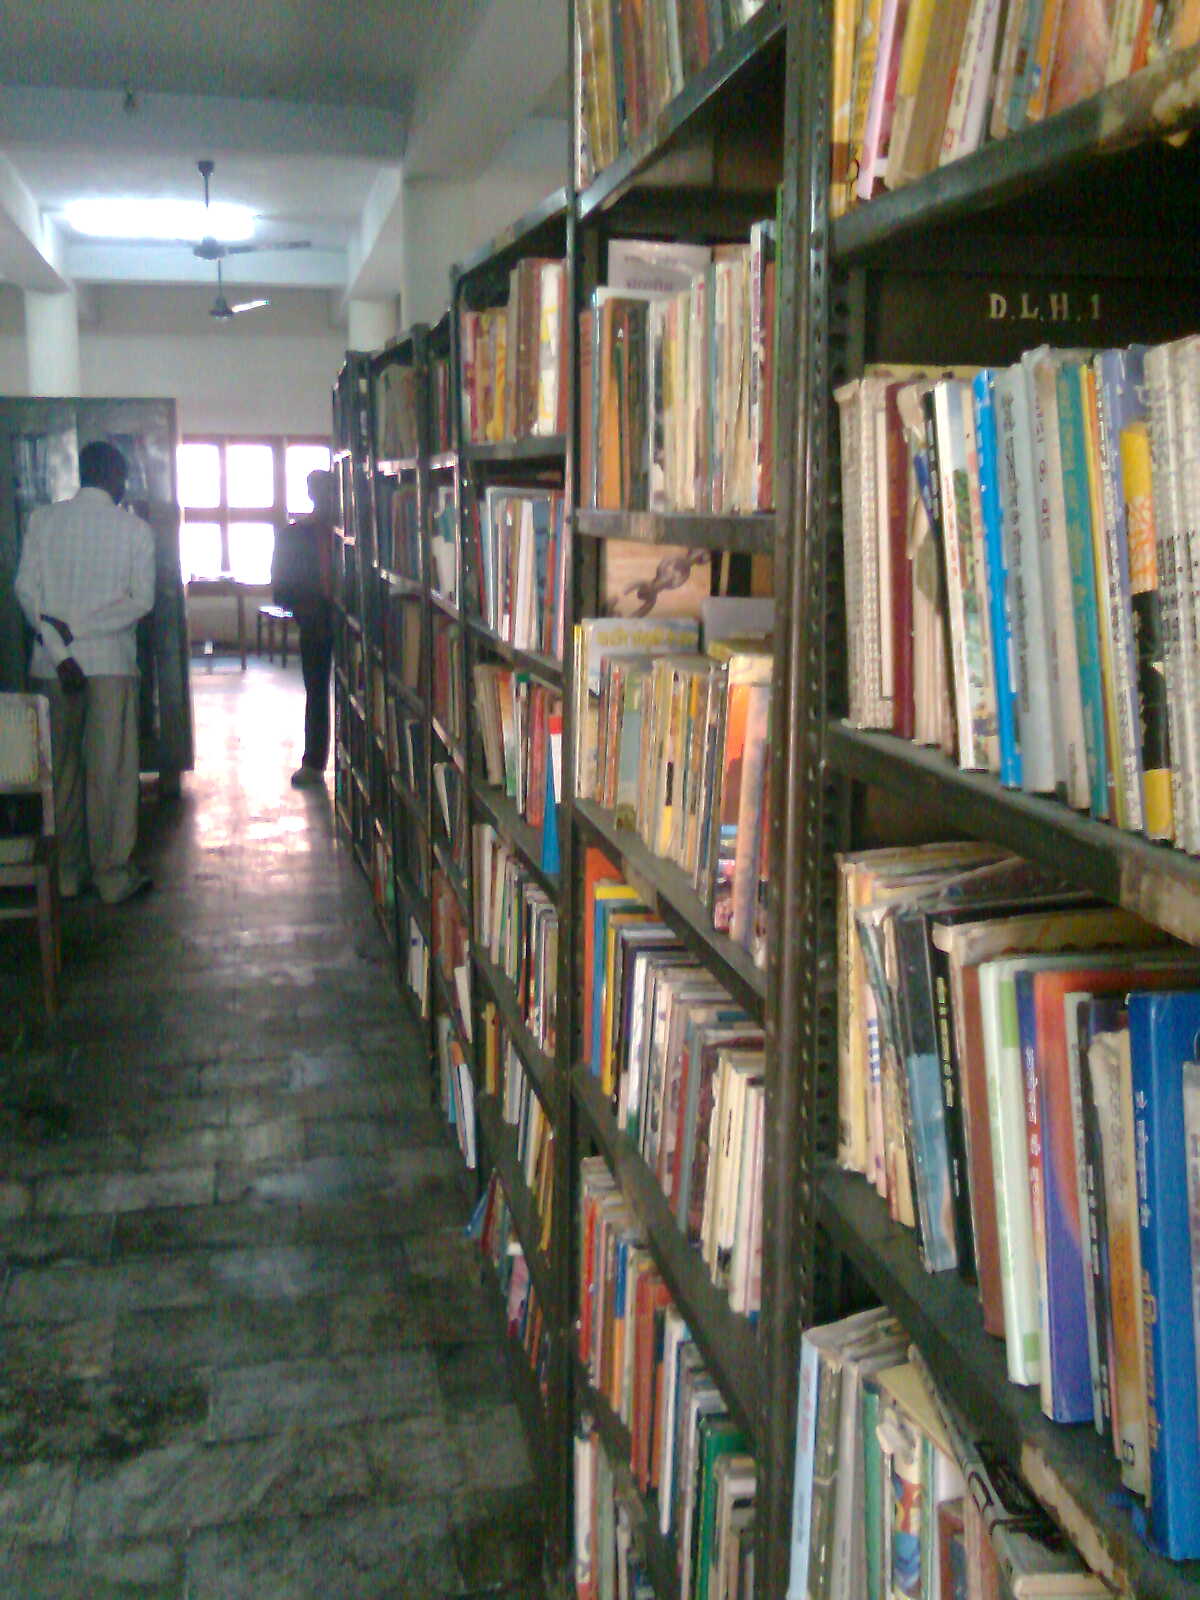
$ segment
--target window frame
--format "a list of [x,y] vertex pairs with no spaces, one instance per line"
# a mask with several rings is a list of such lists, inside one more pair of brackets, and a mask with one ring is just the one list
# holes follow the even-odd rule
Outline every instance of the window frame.
[[[251,522],[270,523],[276,535],[292,514],[287,509],[286,453],[289,446],[319,446],[328,450],[332,467],[332,445],[328,435],[296,434],[270,434],[190,432],[180,436],[179,444],[214,446],[218,451],[219,501],[214,507],[187,507],[180,503],[181,533],[188,523],[216,524],[219,530],[222,569],[217,573],[185,575],[185,581],[233,580],[230,538],[230,523]],[[274,499],[270,505],[258,507],[230,507],[228,499],[228,447],[241,445],[268,445],[272,451],[272,482]],[[247,587],[269,587],[269,582],[265,584],[248,584]]]

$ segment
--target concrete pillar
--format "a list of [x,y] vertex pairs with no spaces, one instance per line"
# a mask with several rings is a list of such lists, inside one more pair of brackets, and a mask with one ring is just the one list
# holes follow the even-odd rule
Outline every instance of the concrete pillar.
[[397,333],[395,300],[364,300],[351,298],[347,303],[348,317],[348,348],[357,351],[375,351],[381,349]]
[[25,309],[28,385],[29,395],[59,397],[80,395],[81,386],[78,311],[74,291],[53,294],[27,290],[24,295]]

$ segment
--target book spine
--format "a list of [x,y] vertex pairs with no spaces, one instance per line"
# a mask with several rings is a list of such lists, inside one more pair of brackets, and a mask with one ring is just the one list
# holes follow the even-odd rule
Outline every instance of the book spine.
[[1184,688],[1180,625],[1180,569],[1178,527],[1178,477],[1171,460],[1171,419],[1173,411],[1170,375],[1170,347],[1160,346],[1148,350],[1145,364],[1155,539],[1155,550],[1170,765],[1172,833],[1176,843],[1187,845],[1191,801],[1192,766],[1185,747]]
[[974,1247],[969,1186],[969,1165],[959,1072],[954,1048],[949,980],[944,954],[934,947],[930,950],[944,1129],[950,1170],[958,1275],[971,1282],[975,1277]]
[[1188,1147],[1181,1080],[1184,1063],[1192,1060],[1200,1027],[1200,992],[1167,995],[1132,994],[1128,1000],[1144,1317],[1144,1341],[1151,1542],[1173,1561],[1200,1558],[1200,1420],[1197,1405],[1196,1353],[1188,1221],[1188,1192],[1182,1176]]
[[1010,1380],[1026,1386],[1040,1382],[1040,1335],[1027,1148],[1015,1001],[1010,980],[993,984],[986,1049],[988,1100],[1005,1323],[1006,1355]]
[[1136,420],[1122,430],[1119,444],[1128,546],[1130,606],[1136,665],[1135,676],[1139,717],[1145,831],[1152,839],[1167,840],[1173,837],[1173,822],[1163,637],[1158,572],[1148,425]]
[[1008,578],[998,474],[994,396],[994,374],[987,370],[977,374],[972,384],[979,466],[979,495],[987,565],[987,603],[990,609],[990,626],[999,749],[999,778],[1006,787],[1020,788],[1022,781],[1021,752],[1017,732]]
[[1182,1079],[1189,1244],[1190,1252],[1193,1338],[1196,1346],[1197,1392],[1200,1398],[1200,1060],[1195,1059],[1197,1052],[1193,1051],[1183,1064]]
[[1032,1238],[1033,1273],[1037,1284],[1037,1302],[1039,1321],[1039,1345],[1041,1356],[1039,1378],[1042,1410],[1053,1417],[1053,1372],[1049,1349],[1049,1298],[1047,1276],[1044,1174],[1038,1042],[1034,1006],[1032,974],[1019,972],[1014,977],[1013,984],[1023,1101]]
[[914,1163],[922,1255],[927,1271],[941,1271],[957,1266],[951,1175],[943,1112],[941,1080],[926,939],[923,918],[899,916],[893,922],[898,971],[902,1045],[908,1093],[908,1127]]

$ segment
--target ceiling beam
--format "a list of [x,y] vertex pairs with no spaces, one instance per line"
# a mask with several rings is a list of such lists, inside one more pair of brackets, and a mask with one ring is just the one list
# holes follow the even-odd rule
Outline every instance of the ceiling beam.
[[129,100],[119,91],[0,86],[0,122],[6,146],[16,149],[23,145],[100,148],[114,151],[183,151],[194,157],[212,150],[284,156],[319,155],[394,160],[402,153],[406,126],[400,113],[369,108],[208,96],[136,92]]
[[0,152],[0,282],[7,281],[23,289],[47,293],[61,293],[70,289],[70,282],[60,269],[57,229],[43,218],[34,197],[7,156]]

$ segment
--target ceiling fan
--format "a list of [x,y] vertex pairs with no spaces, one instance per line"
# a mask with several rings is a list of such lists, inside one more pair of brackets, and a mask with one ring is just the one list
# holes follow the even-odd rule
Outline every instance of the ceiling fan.
[[[217,269],[217,292],[209,315],[219,320],[227,320],[243,312],[268,306],[271,301],[261,297],[234,304],[230,303],[224,293],[222,263],[228,256],[268,250],[298,250],[311,248],[311,240],[299,240],[274,243],[225,243],[210,234],[190,246],[197,259],[214,262]],[[210,208],[210,183],[215,167],[212,159],[201,159],[197,164],[203,182],[205,211]]]

